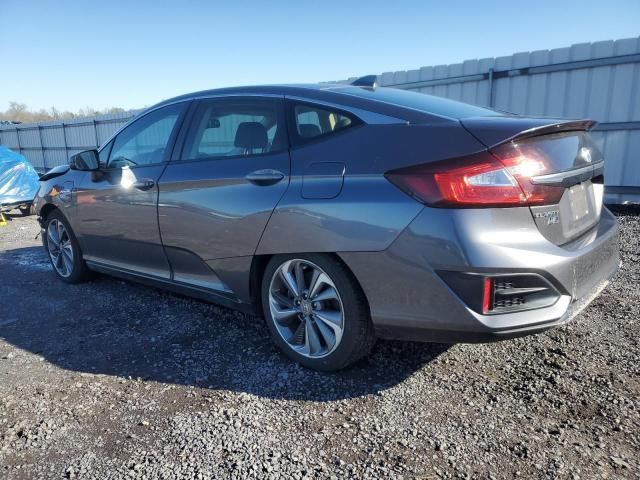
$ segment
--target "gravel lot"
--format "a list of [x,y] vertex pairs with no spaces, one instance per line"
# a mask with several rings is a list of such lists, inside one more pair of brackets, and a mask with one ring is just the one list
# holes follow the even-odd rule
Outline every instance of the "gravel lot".
[[0,478],[14,479],[61,478],[499,478],[636,478],[640,475],[640,323],[640,209],[628,208],[617,210],[622,227],[622,271],[596,301],[568,326],[532,337],[488,345],[437,345],[379,342],[370,358],[348,370],[333,375],[308,371],[287,361],[272,345],[261,319],[104,276],[88,284],[69,286],[55,279],[38,239],[35,217],[14,217],[0,232]]

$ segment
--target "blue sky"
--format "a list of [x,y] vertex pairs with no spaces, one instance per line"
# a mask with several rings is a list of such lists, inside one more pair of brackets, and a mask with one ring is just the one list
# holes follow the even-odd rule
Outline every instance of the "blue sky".
[[640,36],[640,0],[489,1],[367,0],[283,1],[120,1],[72,1],[0,0],[0,110],[5,110],[10,100],[22,102],[33,108],[76,109],[89,106],[100,109],[115,106],[134,108],[149,105],[168,97],[200,89],[249,84],[309,82],[340,79],[353,76],[458,62],[468,59],[506,55],[522,51],[560,47],[585,42]]

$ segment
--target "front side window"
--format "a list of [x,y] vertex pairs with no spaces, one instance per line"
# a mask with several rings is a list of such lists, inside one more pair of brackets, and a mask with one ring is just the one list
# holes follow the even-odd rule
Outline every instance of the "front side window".
[[215,157],[223,157],[257,155],[281,151],[287,149],[287,139],[278,100],[261,98],[221,98],[202,101],[196,111],[185,141],[181,160],[192,160]]
[[348,128],[354,124],[354,119],[345,113],[334,111],[322,107],[300,104],[296,104],[293,108],[294,122],[297,135],[302,142],[318,137],[334,133]]
[[134,167],[160,163],[164,160],[167,147],[173,131],[184,106],[183,104],[175,104],[154,111],[140,118],[130,125],[117,136],[113,144],[108,164],[110,168]]

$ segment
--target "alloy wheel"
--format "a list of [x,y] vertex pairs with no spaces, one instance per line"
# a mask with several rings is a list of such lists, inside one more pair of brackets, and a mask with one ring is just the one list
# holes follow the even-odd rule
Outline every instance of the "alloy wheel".
[[54,267],[59,275],[66,278],[70,276],[73,270],[73,249],[70,236],[63,223],[57,219],[54,219],[49,222],[47,229],[47,242],[48,252]]
[[344,330],[344,309],[340,295],[333,281],[321,268],[309,261],[300,259],[291,259],[280,265],[272,277],[269,288],[269,306],[272,319],[277,331],[290,348],[307,358],[320,358],[329,355],[339,346]]

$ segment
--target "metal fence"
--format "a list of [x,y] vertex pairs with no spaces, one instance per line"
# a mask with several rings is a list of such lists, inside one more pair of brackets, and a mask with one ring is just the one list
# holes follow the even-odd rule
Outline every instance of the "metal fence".
[[[519,53],[504,57],[469,60],[459,64],[425,67],[414,70],[382,73],[379,77],[379,84],[436,95],[525,115],[582,118],[591,118],[600,122],[593,135],[607,158],[606,174],[607,192],[611,194],[629,194],[640,195],[640,165],[637,154],[640,150],[640,37],[624,40],[579,44],[565,48]],[[139,111],[85,119],[0,127],[0,143],[23,153],[39,171],[64,163],[70,155],[78,151],[98,146],[122,124]]]
[[444,97],[524,115],[578,118],[591,118],[599,122],[592,135],[603,152],[607,163],[605,177],[609,201],[640,200],[640,37],[629,39],[578,44],[565,48],[519,53],[509,56],[466,61],[458,64],[422,68],[415,70],[383,73],[379,78],[380,86],[391,86]]
[[66,163],[71,155],[81,151],[98,147],[116,131],[122,125],[141,110],[134,110],[115,114],[102,115],[94,117],[59,121],[51,121],[5,126],[0,126],[0,143],[24,155],[33,165],[36,170],[41,171]]

